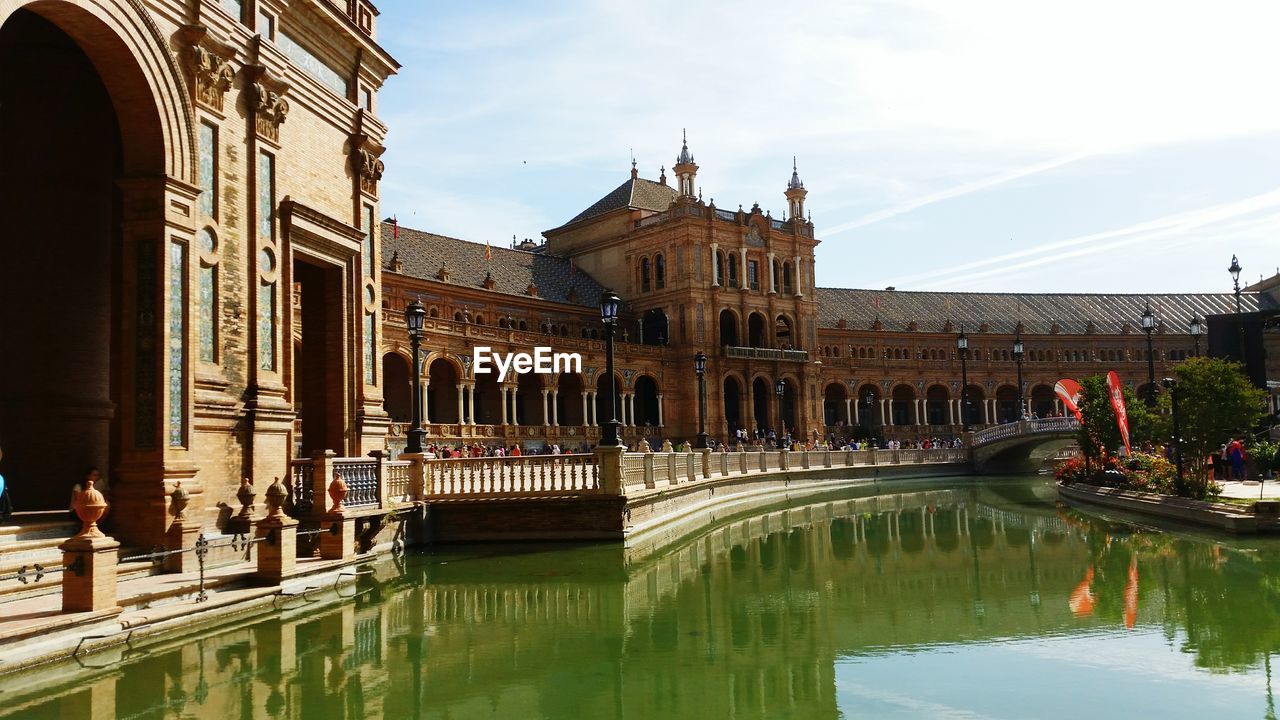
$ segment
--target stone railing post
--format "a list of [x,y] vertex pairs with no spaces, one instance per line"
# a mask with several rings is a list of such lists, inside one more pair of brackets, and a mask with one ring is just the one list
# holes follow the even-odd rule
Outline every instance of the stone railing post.
[[375,460],[375,469],[377,500],[379,509],[387,509],[390,505],[388,498],[388,480],[386,470],[387,453],[382,450],[373,450],[367,454]]
[[802,467],[807,470],[807,469],[811,469],[811,452],[808,450],[804,450],[802,454]]
[[429,492],[427,482],[425,456],[421,453],[403,453],[399,456],[399,460],[406,460],[410,462],[408,470],[411,495],[415,501],[422,501]]
[[623,446],[609,446],[599,445],[593,451],[599,470],[600,493],[608,495],[624,495],[623,474],[622,462],[625,449]]
[[64,570],[62,574],[62,612],[83,612],[119,610],[117,603],[117,568],[119,543],[101,532],[96,523],[107,510],[107,501],[90,480],[86,489],[76,494],[73,500],[74,510],[83,523],[80,532],[60,545]]
[[711,478],[711,451],[708,447],[701,450],[702,457],[701,459],[702,475],[703,479]]
[[336,453],[330,449],[314,453],[312,457],[312,498],[313,502],[312,515],[316,517],[322,516],[326,509],[325,501],[328,486],[331,481],[334,470],[334,460]]
[[878,460],[877,456],[878,454],[878,450],[874,447],[866,451],[868,455],[870,465],[878,465]]
[[739,460],[739,468],[741,473],[745,474],[747,471],[747,452],[744,450],[737,453]]
[[787,449],[778,450],[779,458],[778,468],[782,470],[790,470],[790,453]]
[[824,452],[824,467],[829,468],[833,467],[833,462],[832,453],[830,449],[826,449]]
[[767,471],[768,467],[767,454],[762,445],[759,451],[759,467],[760,471]]
[[652,489],[656,487],[654,468],[654,453],[648,452],[643,455],[643,472],[644,484],[647,489]]
[[[355,519],[346,516],[343,504],[348,491],[344,481],[336,479],[329,484],[328,495],[333,504],[322,517],[321,526],[329,531],[319,534],[319,554],[322,559],[335,560],[346,560],[355,557]],[[378,489],[382,490],[381,481]]]
[[[184,513],[190,498],[188,491],[180,485],[182,481],[178,481],[169,496],[171,502],[170,511],[174,518],[166,534],[166,550],[178,550],[194,548],[196,538],[200,531],[200,523],[190,521]],[[164,572],[182,572],[194,569],[197,562],[193,552],[177,552],[164,558]]]
[[666,458],[668,470],[668,482],[672,485],[677,484],[676,464],[674,451],[668,451],[666,454]]
[[[265,492],[268,515],[257,522],[256,537],[263,540],[258,544],[257,569],[255,576],[258,580],[271,584],[280,584],[285,577],[293,574],[296,566],[297,521],[283,513],[282,504],[287,493],[278,477]],[[328,492],[322,491],[314,496],[315,512],[318,516],[324,512],[324,502]]]

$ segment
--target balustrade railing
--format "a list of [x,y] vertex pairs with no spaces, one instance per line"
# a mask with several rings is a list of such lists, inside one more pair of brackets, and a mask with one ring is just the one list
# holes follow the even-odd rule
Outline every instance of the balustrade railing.
[[385,484],[388,501],[396,503],[411,502],[414,498],[414,489],[412,485],[410,469],[411,465],[410,461],[387,461],[384,465]]
[[347,495],[343,505],[348,508],[379,506],[378,460],[374,458],[335,458],[332,462],[334,471],[340,475],[347,486]]
[[1075,432],[1079,427],[1078,421],[1072,417],[1059,417],[1018,421],[990,427],[974,432],[973,443],[977,445],[1022,435],[1045,433]]
[[771,348],[759,348],[735,346],[724,346],[724,356],[728,358],[749,359],[776,361],[807,362],[809,358],[809,352],[802,350],[794,350]]
[[429,497],[438,498],[448,497],[583,493],[599,491],[599,471],[593,454],[567,454],[561,455],[467,458],[429,460],[425,462],[427,493]]
[[313,479],[314,465],[312,459],[294,459],[290,465],[290,479],[287,509],[292,516],[302,516],[310,513],[314,506],[314,491]]

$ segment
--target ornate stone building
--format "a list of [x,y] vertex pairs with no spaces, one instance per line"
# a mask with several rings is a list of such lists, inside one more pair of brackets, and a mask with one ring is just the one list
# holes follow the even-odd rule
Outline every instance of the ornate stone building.
[[[657,182],[640,177],[634,166],[628,179],[568,222],[544,233],[547,242],[494,251],[485,261],[484,246],[400,228],[398,241],[384,245],[384,370],[394,435],[409,417],[407,346],[402,309],[417,294],[429,305],[428,414],[433,438],[543,439],[595,438],[607,408],[589,412],[606,394],[596,301],[603,286],[617,291],[627,303],[617,363],[625,437],[690,438],[697,433],[698,399],[692,357],[702,350],[707,356],[708,433],[727,438],[737,428],[780,428],[779,419],[797,433],[879,434],[890,437],[953,436],[964,429],[1015,419],[1025,410],[1040,415],[1062,412],[1052,389],[1057,380],[1115,370],[1142,395],[1147,391],[1147,339],[1140,321],[1148,302],[1156,318],[1151,347],[1157,379],[1196,351],[1188,321],[1232,310],[1235,300],[1228,294],[1117,295],[933,293],[814,287],[815,229],[805,214],[806,190],[795,166],[781,193],[788,209],[779,219],[759,207],[724,209],[699,197],[697,167],[686,141],[673,164],[674,185],[663,170]],[[584,353],[583,376],[525,376],[499,389],[471,376],[466,360],[479,342],[515,352],[539,345]],[[1275,297],[1251,291],[1242,296],[1246,311],[1275,306]],[[964,369],[955,343],[962,327],[970,343]],[[1024,346],[1021,393],[1013,342],[1020,337]],[[962,412],[962,377],[968,374],[970,410]]]
[[386,425],[377,359],[381,274],[378,261],[378,185],[385,128],[376,116],[376,94],[398,65],[375,41],[377,10],[366,0],[295,2],[280,0],[9,0],[0,4],[0,129],[9,141],[0,172],[0,225],[5,242],[0,276],[0,433],[6,474],[20,509],[64,509],[89,464],[103,468],[118,525],[112,532],[129,544],[160,545],[167,526],[167,496],[179,482],[193,495],[188,514],[212,527],[244,475],[262,482],[286,474],[294,454],[325,448],[348,456],[383,447]]

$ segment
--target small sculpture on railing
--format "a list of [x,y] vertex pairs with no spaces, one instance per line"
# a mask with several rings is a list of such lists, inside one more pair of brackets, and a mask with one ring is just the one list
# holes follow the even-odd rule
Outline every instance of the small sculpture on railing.
[[268,510],[267,517],[272,518],[278,518],[282,516],[282,507],[287,495],[286,489],[281,482],[279,477],[275,477],[273,482],[267,489],[264,496]]
[[244,477],[236,494],[236,498],[241,503],[241,508],[236,517],[237,520],[251,521],[254,508],[254,501],[257,494],[254,489],[251,481],[248,477]]
[[638,444],[637,451],[641,453],[645,453],[648,454],[653,452],[651,447],[646,438],[641,438]]
[[341,515],[344,511],[343,502],[346,498],[348,494],[348,488],[339,471],[335,470],[333,474],[333,478],[327,489],[327,491],[333,503],[329,511],[330,515]]
[[181,481],[175,482],[174,490],[170,493],[171,507],[171,512],[175,521],[179,522],[186,521],[185,511],[190,501],[190,494],[182,485]]
[[665,439],[661,447],[661,452],[669,453],[673,452],[673,446],[670,439]]
[[76,493],[73,500],[73,508],[77,516],[82,521],[82,528],[75,538],[90,538],[105,537],[97,525],[97,521],[102,518],[107,509],[108,505],[102,493],[94,487],[96,480],[97,471],[91,471],[86,481],[85,489]]

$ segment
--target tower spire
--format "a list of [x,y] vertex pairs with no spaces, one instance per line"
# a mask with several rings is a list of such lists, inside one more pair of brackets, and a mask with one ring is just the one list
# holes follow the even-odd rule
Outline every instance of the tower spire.
[[793,154],[793,172],[785,190],[784,194],[787,199],[791,217],[795,221],[802,221],[805,215],[804,202],[807,191],[798,174],[798,167],[796,158]]
[[691,198],[695,197],[695,187],[696,173],[698,169],[693,157],[688,148],[687,141],[687,129],[682,129],[682,147],[672,171],[677,175],[677,188],[681,196]]

